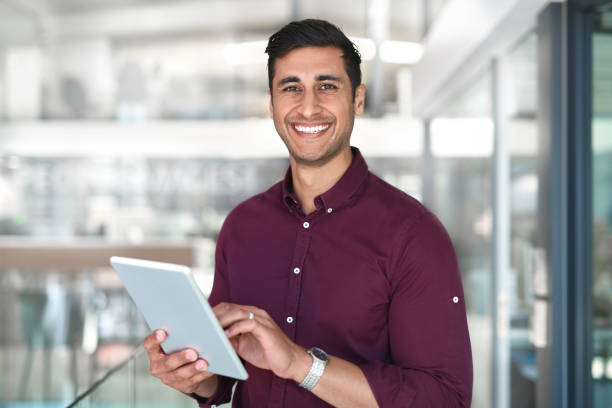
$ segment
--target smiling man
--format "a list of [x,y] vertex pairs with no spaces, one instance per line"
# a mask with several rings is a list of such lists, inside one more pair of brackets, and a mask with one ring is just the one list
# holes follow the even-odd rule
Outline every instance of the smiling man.
[[[250,379],[237,384],[232,400],[233,407],[468,407],[471,401],[472,364],[463,293],[454,250],[446,232],[435,216],[418,202],[370,173],[358,149],[349,146],[355,117],[364,110],[365,86],[361,83],[360,56],[353,44],[336,26],[318,19],[292,22],[270,37],[267,49],[270,93],[270,113],[277,131],[289,150],[290,167],[284,180],[238,206],[228,215],[218,239],[214,285],[209,301],[238,354],[244,360]],[[192,349],[165,356],[160,346],[166,336],[163,331],[155,331],[145,341],[152,373],[166,384],[196,398],[202,407],[229,401],[235,381],[205,372],[206,364]]]

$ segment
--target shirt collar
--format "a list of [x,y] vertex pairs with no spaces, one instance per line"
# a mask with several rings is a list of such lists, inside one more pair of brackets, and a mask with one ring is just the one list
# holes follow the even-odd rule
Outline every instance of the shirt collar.
[[[338,208],[346,201],[355,195],[366,178],[368,173],[368,167],[358,148],[352,146],[353,159],[349,167],[337,183],[324,193],[315,198],[315,205],[317,209],[324,208],[329,211]],[[290,210],[301,207],[296,197],[293,193],[291,166],[286,173],[282,186],[282,196],[285,204]]]

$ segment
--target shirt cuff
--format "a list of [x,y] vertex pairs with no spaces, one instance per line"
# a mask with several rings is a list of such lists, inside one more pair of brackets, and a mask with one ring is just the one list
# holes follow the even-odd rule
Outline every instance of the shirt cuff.
[[217,388],[215,392],[211,397],[207,398],[198,395],[194,393],[186,394],[188,396],[194,399],[198,403],[199,407],[204,408],[208,408],[217,405],[223,404],[228,402],[231,400],[232,392],[232,388],[236,380],[226,377],[222,376],[218,376],[218,384]]
[[378,404],[380,408],[397,406],[408,407],[414,402],[416,391],[404,385],[403,382],[402,368],[396,366],[384,364],[379,361],[372,361],[358,365],[364,374],[368,382]]

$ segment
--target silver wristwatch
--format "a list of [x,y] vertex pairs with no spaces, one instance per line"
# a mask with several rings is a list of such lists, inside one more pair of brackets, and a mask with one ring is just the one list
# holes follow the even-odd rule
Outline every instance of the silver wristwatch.
[[298,385],[310,391],[314,388],[320,379],[329,361],[329,357],[326,352],[319,348],[313,347],[306,352],[311,355],[313,359],[313,363],[307,375],[304,380]]

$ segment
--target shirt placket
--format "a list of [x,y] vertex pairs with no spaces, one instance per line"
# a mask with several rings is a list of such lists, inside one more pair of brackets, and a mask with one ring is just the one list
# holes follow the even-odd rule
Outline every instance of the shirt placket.
[[[296,241],[293,254],[291,266],[287,272],[290,276],[288,282],[283,312],[283,319],[280,323],[288,337],[295,341],[296,339],[296,330],[298,322],[298,315],[302,281],[304,270],[304,265],[309,248],[312,235],[312,221],[306,221],[302,219],[297,227]],[[274,408],[283,407],[284,397],[287,381],[278,377],[274,377],[271,389],[269,406]]]

